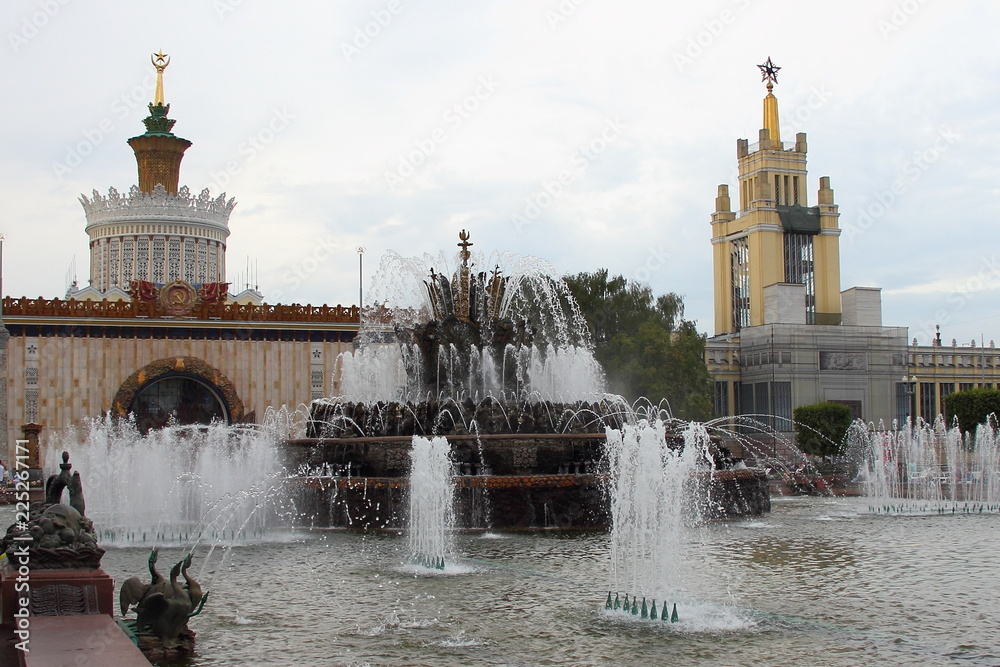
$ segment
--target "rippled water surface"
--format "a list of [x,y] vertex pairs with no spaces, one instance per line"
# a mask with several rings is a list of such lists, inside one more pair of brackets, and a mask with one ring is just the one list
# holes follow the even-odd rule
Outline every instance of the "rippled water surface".
[[[862,499],[776,498],[771,514],[758,520],[706,526],[684,547],[683,589],[677,595],[680,622],[671,625],[603,611],[608,583],[608,535],[557,533],[459,536],[460,561],[440,573],[405,566],[406,536],[314,532],[260,545],[234,547],[220,571],[203,573],[212,593],[204,612],[190,623],[199,636],[195,665],[548,665],[625,664],[1000,665],[1000,515],[874,516]],[[146,548],[109,548],[103,568],[119,582],[134,573],[145,577]],[[160,560],[163,572],[181,556],[181,550],[164,548]],[[206,551],[199,549],[194,568],[206,560]],[[217,550],[208,562],[215,568],[221,559]]]

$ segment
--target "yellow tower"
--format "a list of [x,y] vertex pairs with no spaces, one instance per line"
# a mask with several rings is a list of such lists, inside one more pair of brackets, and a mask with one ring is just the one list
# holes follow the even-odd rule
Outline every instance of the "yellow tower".
[[715,298],[715,329],[717,335],[768,323],[765,313],[765,287],[781,284],[799,284],[804,286],[804,323],[809,324],[841,324],[838,208],[834,201],[829,177],[821,177],[817,205],[809,207],[806,194],[806,133],[797,134],[794,142],[782,143],[780,135],[777,98],[772,93],[779,69],[769,58],[760,68],[768,91],[763,104],[763,127],[755,144],[739,138],[737,145],[739,177],[738,212],[733,213],[728,184],[720,185],[712,218]]

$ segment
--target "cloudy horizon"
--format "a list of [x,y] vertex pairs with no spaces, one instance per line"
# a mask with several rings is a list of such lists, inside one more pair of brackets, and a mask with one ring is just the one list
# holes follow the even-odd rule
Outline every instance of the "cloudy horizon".
[[79,195],[127,189],[136,182],[135,161],[126,139],[141,134],[155,79],[149,56],[160,48],[171,56],[164,87],[176,135],[193,141],[181,167],[181,185],[237,198],[227,250],[229,279],[241,290],[247,264],[267,301],[352,305],[358,300],[358,247],[364,247],[366,282],[386,250],[414,256],[454,248],[460,228],[470,229],[477,250],[539,256],[564,274],[603,269],[648,283],[656,293],[678,292],[700,331],[714,334],[710,216],[719,183],[736,184],[736,139],[758,137],[764,88],[756,66],[770,56],[781,68],[776,87],[784,141],[808,133],[808,203],[814,206],[820,176],[830,176],[841,215],[841,285],[882,287],[884,325],[910,327],[910,336],[926,343],[939,323],[945,341],[1000,340],[1000,262],[988,233],[998,188],[996,103],[1000,97],[997,57],[982,47],[1000,12],[995,4],[851,1],[815,7],[778,0],[736,0],[690,5],[633,0],[623,3],[571,0],[411,4],[402,0],[284,6],[247,0],[183,0],[166,6],[61,0],[11,0],[3,10],[5,88],[10,101],[4,130],[4,295],[62,297],[73,274],[86,286],[90,262]]

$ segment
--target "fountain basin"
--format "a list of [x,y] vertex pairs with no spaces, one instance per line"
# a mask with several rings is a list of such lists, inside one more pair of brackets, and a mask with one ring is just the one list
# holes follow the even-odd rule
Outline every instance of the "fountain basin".
[[[557,474],[596,472],[597,462],[601,459],[605,437],[604,433],[564,434],[506,434],[450,435],[446,436],[452,447],[452,459],[459,473],[505,475]],[[326,464],[344,476],[379,477],[403,477],[409,472],[409,454],[413,439],[408,436],[296,439],[285,442],[286,466],[293,471],[299,464],[311,467]]]
[[[607,474],[601,470],[605,434],[561,434],[448,436],[457,473],[453,478],[458,528],[487,530],[578,529],[606,529],[610,524]],[[310,517],[310,527],[368,530],[404,530],[407,513],[409,453],[412,437],[385,437],[381,438],[301,439],[287,441],[284,448],[288,470],[329,470],[327,475],[304,474],[288,480],[300,514]],[[697,472],[708,491],[707,517],[722,519],[758,516],[771,510],[767,474],[759,467]]]

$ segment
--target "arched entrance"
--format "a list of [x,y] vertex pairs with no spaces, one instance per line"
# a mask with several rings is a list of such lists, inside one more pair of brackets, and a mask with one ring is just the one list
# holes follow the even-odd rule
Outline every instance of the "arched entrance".
[[241,422],[244,416],[244,407],[231,382],[221,373],[203,361],[193,357],[173,357],[152,362],[129,377],[120,388],[115,397],[112,408],[114,414],[121,417],[134,413],[137,425],[143,433],[153,428],[161,428],[171,421],[178,424],[206,424],[216,421],[231,423]]

